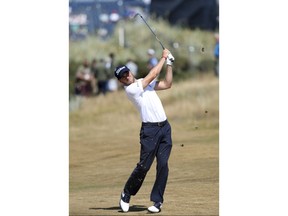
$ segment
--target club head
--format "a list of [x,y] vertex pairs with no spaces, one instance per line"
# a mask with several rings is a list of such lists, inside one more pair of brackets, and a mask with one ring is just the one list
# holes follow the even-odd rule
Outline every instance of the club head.
[[133,16],[133,20],[134,19],[139,15],[141,18],[142,16],[138,13],[137,13]]

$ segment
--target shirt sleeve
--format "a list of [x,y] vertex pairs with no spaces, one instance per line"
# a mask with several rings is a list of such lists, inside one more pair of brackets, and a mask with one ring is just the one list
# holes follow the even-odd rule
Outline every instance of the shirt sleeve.
[[154,89],[157,81],[155,78],[149,85],[150,88],[153,89]]
[[141,94],[144,90],[143,89],[142,83],[142,79],[137,80],[135,83],[133,83],[126,87],[126,89],[125,89],[127,94],[134,97]]

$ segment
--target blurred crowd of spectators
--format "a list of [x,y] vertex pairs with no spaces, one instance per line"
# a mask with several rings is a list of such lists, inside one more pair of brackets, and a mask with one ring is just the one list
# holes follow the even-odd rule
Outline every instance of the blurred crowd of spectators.
[[109,91],[113,91],[117,90],[117,85],[111,86],[109,82],[113,83],[117,83],[113,76],[113,72],[115,56],[114,53],[110,53],[106,59],[102,58],[98,60],[95,58],[90,62],[86,59],[84,59],[82,64],[78,67],[76,72],[75,79],[74,91],[75,95],[86,96],[96,96],[101,94],[105,95]]
[[[78,67],[76,72],[74,84],[74,94],[77,96],[92,96],[105,95],[109,92],[117,91],[121,87],[120,84],[114,75],[114,70],[116,66],[115,57],[115,53],[110,53],[107,58],[95,59],[95,58],[90,62],[86,59],[84,59],[82,64]],[[155,56],[155,51],[152,49],[147,49],[147,73],[159,62]],[[126,65],[137,79],[138,77],[138,66],[135,61],[131,58],[126,60]]]
[[[83,62],[77,69],[75,77],[74,88],[74,94],[77,96],[97,96],[101,94],[105,95],[109,92],[117,91],[120,88],[118,80],[114,76],[114,70],[117,65],[115,63],[115,53],[110,53],[107,58],[96,59],[94,58],[90,63],[86,58]],[[219,77],[219,34],[217,33],[215,34],[214,61],[215,62],[214,69],[215,77]],[[155,65],[159,62],[155,56],[155,51],[152,49],[147,49],[147,74]],[[137,79],[138,71],[138,66],[132,58],[126,60],[126,65],[134,75]]]
[[[77,69],[74,82],[74,94],[77,96],[94,96],[105,95],[109,92],[117,91],[121,87],[120,84],[114,75],[114,70],[116,66],[115,57],[115,53],[110,53],[107,58],[96,59],[96,58],[92,59],[90,63],[87,59],[84,59],[81,65]],[[147,56],[147,74],[151,68],[155,66],[159,62],[155,56],[155,52],[152,48],[147,51],[148,58]],[[138,71],[138,66],[133,59],[129,58],[126,62],[126,65],[134,75],[137,79]]]

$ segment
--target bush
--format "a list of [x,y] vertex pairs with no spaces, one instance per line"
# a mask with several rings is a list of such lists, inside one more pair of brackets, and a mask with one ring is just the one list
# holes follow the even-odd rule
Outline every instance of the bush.
[[[69,90],[70,94],[73,93],[74,81],[75,73],[78,67],[84,59],[92,60],[94,58],[98,59],[105,58],[112,52],[115,53],[116,64],[125,64],[129,58],[133,59],[138,65],[138,76],[142,77],[147,74],[147,59],[148,61],[147,50],[151,48],[155,49],[157,58],[162,56],[162,49],[158,42],[143,22],[120,21],[114,31],[114,35],[113,35],[105,41],[96,36],[89,36],[85,41],[70,41],[69,46],[69,54],[70,58],[69,67]],[[158,37],[162,42],[172,53],[175,57],[176,60],[174,64],[174,77],[176,81],[199,72],[203,72],[213,70],[214,60],[213,51],[215,43],[214,32],[195,30],[191,30],[186,28],[171,26],[166,22],[162,20],[154,20],[150,19],[148,21],[150,26],[154,29]],[[125,47],[121,47],[118,42],[120,28],[124,29],[125,33]],[[204,53],[202,48],[206,48]]]

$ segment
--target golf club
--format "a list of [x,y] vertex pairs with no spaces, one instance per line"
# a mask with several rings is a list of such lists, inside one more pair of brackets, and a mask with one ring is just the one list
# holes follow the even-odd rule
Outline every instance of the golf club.
[[165,48],[154,32],[146,21],[142,16],[141,14],[137,13],[136,13],[134,17],[135,19],[137,15],[138,17],[138,14],[148,27],[152,33],[156,38],[156,39],[160,44],[164,51]]

